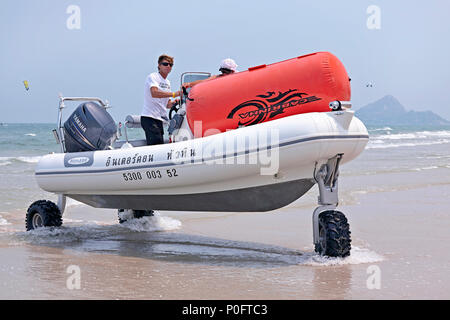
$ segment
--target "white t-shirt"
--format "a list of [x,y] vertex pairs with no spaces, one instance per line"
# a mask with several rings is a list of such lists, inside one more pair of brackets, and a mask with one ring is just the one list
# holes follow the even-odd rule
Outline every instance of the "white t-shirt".
[[152,97],[150,90],[151,87],[157,87],[160,91],[171,92],[170,82],[168,79],[164,79],[159,72],[154,72],[147,76],[145,84],[144,103],[143,109],[141,115],[153,118],[159,120],[163,121],[167,121],[167,113],[166,108],[169,98],[156,98]]

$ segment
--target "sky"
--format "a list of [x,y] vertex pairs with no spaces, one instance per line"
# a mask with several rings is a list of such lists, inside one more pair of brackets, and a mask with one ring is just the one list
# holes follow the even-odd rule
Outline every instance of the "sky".
[[[204,71],[216,74],[221,60],[230,57],[237,61],[239,71],[258,65],[273,63],[313,52],[329,51],[341,60],[351,78],[353,109],[357,109],[386,95],[394,95],[408,110],[421,111],[430,110],[450,121],[450,39],[449,0],[412,1],[397,0],[293,1],[192,0],[188,1],[114,0],[3,0],[0,13],[0,122],[41,122],[52,123],[57,121],[58,93],[68,96],[95,96],[109,101],[112,107],[109,111],[116,121],[123,121],[128,114],[140,114],[143,102],[145,77],[156,70],[158,55],[165,53],[175,57],[175,64],[168,78],[174,89],[180,87],[180,74],[187,71]],[[30,91],[25,90],[23,80],[29,81]]]

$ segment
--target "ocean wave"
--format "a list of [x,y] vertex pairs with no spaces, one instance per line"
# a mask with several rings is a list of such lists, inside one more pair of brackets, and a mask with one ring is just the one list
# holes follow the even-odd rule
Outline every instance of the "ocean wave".
[[393,129],[389,127],[384,127],[382,128],[370,129],[367,131],[392,131]]
[[374,135],[370,137],[377,140],[405,140],[422,139],[445,138],[450,138],[450,131],[421,131],[417,132],[403,133],[392,134]]
[[0,157],[0,165],[5,165],[10,164],[13,162],[32,163],[38,163],[42,156],[19,156],[17,157]]
[[376,136],[376,139],[383,140],[401,140],[420,139],[426,139],[427,137],[426,135],[419,133],[403,133],[399,134],[392,134],[380,135]]
[[32,157],[17,157],[17,160],[22,162],[29,163],[38,163],[41,158],[41,156],[36,156]]
[[450,131],[421,131],[423,132],[419,132],[419,133],[427,136],[436,137],[450,137]]
[[439,169],[439,167],[437,166],[428,166],[430,167],[414,168],[413,171],[419,171],[428,170]]
[[378,140],[369,141],[368,146],[367,144],[366,149],[377,149],[392,148],[407,147],[426,146],[430,145],[443,144],[450,143],[450,140],[444,139],[442,140],[433,141],[427,142],[416,142],[394,143],[385,143],[384,141]]
[[418,156],[415,158],[420,159],[445,159],[450,158],[450,155],[430,155],[428,156]]
[[30,136],[34,137],[37,135],[34,133],[28,133],[24,135],[26,136]]

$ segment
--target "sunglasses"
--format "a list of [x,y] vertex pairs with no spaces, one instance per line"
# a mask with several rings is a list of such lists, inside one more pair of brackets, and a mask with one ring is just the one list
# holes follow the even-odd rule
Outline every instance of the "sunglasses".
[[233,71],[229,69],[224,68],[220,68],[222,69],[219,69],[219,71],[225,74],[229,74],[234,72]]
[[173,67],[173,63],[163,62],[160,64],[164,66],[169,66],[169,64],[172,68]]

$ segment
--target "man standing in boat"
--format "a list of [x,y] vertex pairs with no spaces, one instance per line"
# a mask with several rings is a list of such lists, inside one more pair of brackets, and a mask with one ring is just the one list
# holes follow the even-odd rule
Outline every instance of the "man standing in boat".
[[147,78],[145,83],[144,104],[141,116],[141,125],[145,132],[147,144],[148,145],[164,144],[163,133],[163,122],[168,120],[166,110],[171,108],[175,103],[179,102],[179,99],[172,101],[169,99],[180,96],[180,91],[175,92],[171,92],[170,81],[166,78],[171,71],[174,63],[174,58],[164,54],[158,58],[158,72],[151,73]]

